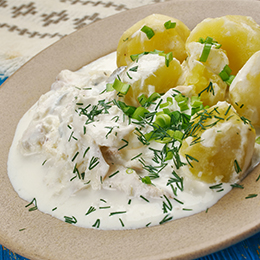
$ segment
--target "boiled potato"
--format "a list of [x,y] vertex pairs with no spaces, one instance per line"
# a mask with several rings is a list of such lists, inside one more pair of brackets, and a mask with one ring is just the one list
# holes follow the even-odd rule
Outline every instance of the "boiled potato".
[[[225,100],[227,85],[218,75],[229,62],[227,57],[225,53],[222,49],[216,49],[212,47],[206,62],[200,62],[200,57],[203,50],[204,45],[197,42],[193,42],[187,45],[187,50],[188,56],[186,60],[182,63],[183,72],[177,83],[178,87],[176,88],[181,91],[185,95],[190,97],[193,96],[200,96],[201,100],[204,105],[208,105],[210,106],[214,105],[219,101]],[[188,92],[186,90],[184,86],[190,86],[187,88]]]
[[[185,46],[185,42],[190,32],[187,26],[182,22],[177,19],[167,16],[158,14],[154,14],[149,16],[138,22],[124,32],[119,41],[117,49],[117,67],[128,65],[132,62],[130,55],[137,54],[141,53],[145,51],[149,51],[158,50],[166,52],[164,53],[172,52],[174,57],[181,62],[186,58]],[[141,29],[146,26],[152,29],[154,33],[153,37],[149,39],[146,34]],[[164,24],[169,21],[173,22],[177,25],[173,28],[166,29]]]
[[229,59],[230,65],[229,65],[232,70],[232,74],[236,74],[242,67],[251,56],[254,53],[260,49],[260,28],[258,24],[250,17],[237,15],[228,15],[223,17],[215,18],[208,18],[204,20],[200,23],[192,30],[190,35],[187,40],[187,44],[191,42],[197,42],[201,36],[204,40],[207,36],[213,37],[212,38],[222,45],[222,47],[227,53]]
[[175,87],[178,79],[181,74],[182,70],[180,63],[177,59],[173,58],[174,59],[169,62],[169,66],[166,66],[165,57],[158,54],[148,54],[141,57],[136,61],[131,63],[119,76],[122,82],[130,84],[131,86],[124,98],[125,103],[129,105],[136,106],[140,106],[140,103],[138,101],[138,97],[142,94],[149,96],[155,92],[164,93],[171,88]]
[[244,66],[238,73],[230,86],[229,94],[230,98],[230,101],[240,115],[245,117],[251,121],[254,126],[259,127],[260,125],[260,65],[260,51],[258,51],[250,58]]
[[244,177],[245,172],[250,164],[253,153],[255,140],[255,131],[250,124],[245,123],[236,113],[234,108],[231,105],[224,101],[225,102],[219,102],[214,106],[206,110],[202,110],[193,116],[193,124],[189,134],[193,135],[185,138],[179,152],[186,160],[189,171],[195,178],[208,183],[235,182]]

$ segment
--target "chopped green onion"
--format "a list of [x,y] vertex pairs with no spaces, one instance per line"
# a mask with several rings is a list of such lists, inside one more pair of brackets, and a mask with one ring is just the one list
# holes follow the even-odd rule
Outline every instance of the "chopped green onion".
[[111,83],[107,83],[106,86],[106,90],[107,92],[114,91],[113,84]]
[[115,90],[124,95],[127,94],[128,91],[130,87],[130,84],[124,83],[118,79],[116,78],[112,86]]
[[151,180],[149,176],[146,176],[142,178],[142,182],[146,184],[151,184],[152,183]]
[[169,115],[162,113],[163,114],[159,114],[157,115],[155,120],[154,123],[155,124],[163,128],[169,126],[170,126],[171,122],[171,117]]
[[180,108],[181,111],[185,111],[185,110],[189,109],[188,102],[188,98],[183,96],[182,94],[178,94],[174,96],[174,100],[175,99],[177,103]]
[[166,54],[165,57],[165,63],[166,67],[169,67],[170,62],[173,60],[173,56],[172,52],[170,52]]
[[146,108],[142,107],[137,107],[135,111],[134,112],[131,117],[134,119],[139,120],[139,121],[143,119],[145,116],[145,114],[149,113],[149,112]]
[[258,136],[255,140],[256,143],[259,144],[260,144],[260,136]]
[[152,28],[149,27],[145,25],[141,28],[141,31],[145,33],[149,40],[150,39],[155,35],[155,34]]
[[204,47],[202,53],[200,57],[199,61],[204,62],[206,62],[208,58],[209,54],[211,50],[212,44],[206,43],[205,42]]
[[134,173],[134,170],[130,168],[127,168],[126,171],[127,174],[131,174]]
[[171,29],[175,28],[176,24],[176,22],[171,22],[171,20],[168,21],[164,23],[164,27],[167,29]]

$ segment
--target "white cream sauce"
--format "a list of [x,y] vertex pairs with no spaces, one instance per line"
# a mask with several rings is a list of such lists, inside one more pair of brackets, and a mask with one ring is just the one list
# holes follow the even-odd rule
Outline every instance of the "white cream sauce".
[[[112,101],[115,97],[114,92],[106,92],[100,94],[105,88],[105,81],[116,67],[115,63],[116,57],[113,53],[98,60],[76,72],[64,71],[59,74],[56,81],[52,86],[52,90],[41,97],[39,101],[23,116],[18,125],[8,158],[8,175],[14,188],[21,198],[29,202],[35,198],[39,210],[62,220],[70,219],[75,225],[88,228],[111,229],[130,229],[156,225],[204,211],[213,205],[231,189],[230,183],[223,184],[221,193],[216,189],[210,189],[210,185],[191,178],[185,171],[179,176],[183,178],[183,191],[177,188],[176,183],[172,185],[177,190],[177,197],[173,192],[171,186],[167,184],[170,178],[174,178],[172,171],[176,170],[173,162],[167,160],[167,166],[159,173],[160,178],[152,179],[153,186],[144,183],[138,178],[149,174],[143,171],[139,172],[142,167],[140,157],[148,165],[159,166],[153,160],[154,153],[147,146],[143,146],[138,140],[134,132],[136,125],[130,124],[119,108],[112,103],[108,113],[104,113],[97,116],[95,122],[85,125],[86,116],[79,116],[81,103],[94,105],[100,100]],[[160,150],[163,145],[153,142],[150,147]],[[127,143],[123,139],[128,141],[128,146],[117,151],[121,147]],[[110,159],[115,161],[117,165],[111,164]],[[108,151],[107,158],[102,156]],[[85,171],[84,181],[81,175]],[[95,166],[91,171],[90,165]]]

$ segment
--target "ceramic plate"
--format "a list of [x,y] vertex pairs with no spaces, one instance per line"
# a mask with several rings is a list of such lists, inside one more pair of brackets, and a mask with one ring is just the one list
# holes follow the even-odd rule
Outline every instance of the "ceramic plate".
[[75,70],[92,61],[115,50],[121,34],[129,27],[139,20],[152,13],[159,13],[175,17],[181,20],[191,29],[199,22],[208,17],[215,17],[232,14],[250,15],[260,24],[260,1],[214,1],[180,0],[151,5],[131,10],[94,23],[64,38],[39,54],[30,61],[5,82],[0,90],[0,137],[1,141],[0,158],[0,243],[19,254],[30,259],[50,259],[54,260],[89,259],[164,259],[168,258],[179,259],[196,258],[213,252],[229,246],[254,234],[260,230],[260,196],[252,199],[244,199],[248,194],[259,193],[259,184],[256,180],[260,170],[256,170],[243,180],[244,189],[234,189],[209,210],[189,217],[169,222],[163,225],[135,230],[115,231],[108,231],[80,228],[64,222],[37,211],[29,212],[25,205],[29,203],[20,199],[13,189],[9,181],[6,168],[8,152],[18,121],[31,105],[35,103],[42,94],[48,91],[57,74],[63,69]]

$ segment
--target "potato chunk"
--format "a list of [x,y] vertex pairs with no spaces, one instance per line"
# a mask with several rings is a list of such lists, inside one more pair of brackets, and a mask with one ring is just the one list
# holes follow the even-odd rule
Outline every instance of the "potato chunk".
[[[166,52],[164,53],[172,52],[174,57],[181,62],[186,58],[185,46],[185,42],[190,32],[187,26],[182,22],[177,19],[167,16],[158,14],[154,14],[149,16],[138,22],[124,32],[119,41],[117,49],[117,63],[118,67],[128,65],[132,62],[130,56],[134,54],[138,54],[145,51],[149,51],[158,50]],[[144,25],[152,29],[154,33],[153,37],[149,39],[145,32],[141,31]],[[170,21],[177,24],[174,28],[166,29],[164,23]]]
[[228,15],[223,17],[215,18],[208,18],[204,20],[200,23],[192,30],[190,35],[187,40],[187,44],[191,42],[197,42],[201,36],[204,40],[207,36],[211,37],[219,43],[222,44],[222,48],[226,51],[230,62],[230,67],[232,70],[232,74],[236,74],[242,67],[251,56],[254,53],[260,49],[260,28],[258,24],[250,17],[237,15]]
[[125,83],[129,83],[131,86],[124,98],[126,104],[134,106],[139,106],[138,97],[142,94],[149,96],[155,92],[162,93],[166,92],[171,88],[175,87],[178,79],[182,71],[181,66],[178,60],[174,58],[169,62],[169,66],[166,66],[165,61],[165,57],[158,54],[148,54],[139,58],[136,62],[132,62],[119,76],[121,80]]
[[239,114],[249,119],[254,126],[259,127],[260,125],[260,94],[259,96],[260,88],[259,84],[260,80],[260,50],[251,57],[237,75],[230,86],[229,94],[230,96],[230,100],[233,105],[236,109]]
[[250,163],[252,158],[255,139],[255,130],[238,116],[232,106],[226,102],[218,102],[218,104],[206,110],[201,111],[193,116],[193,124],[190,132],[190,136],[185,139],[180,150],[180,154],[186,159],[189,172],[196,178],[208,183],[235,182],[244,177],[244,175]]
[[[183,72],[177,83],[178,87],[176,88],[181,91],[185,95],[190,97],[193,96],[200,96],[201,100],[204,105],[208,105],[210,106],[215,105],[219,101],[225,100],[227,85],[220,77],[218,74],[223,70],[224,66],[228,64],[228,59],[225,53],[222,49],[217,49],[214,47],[212,47],[206,62],[200,62],[200,57],[203,50],[204,44],[193,42],[187,45],[187,51],[188,55],[187,59],[183,62],[182,66]],[[187,88],[188,92],[186,91],[185,86],[190,86]]]

